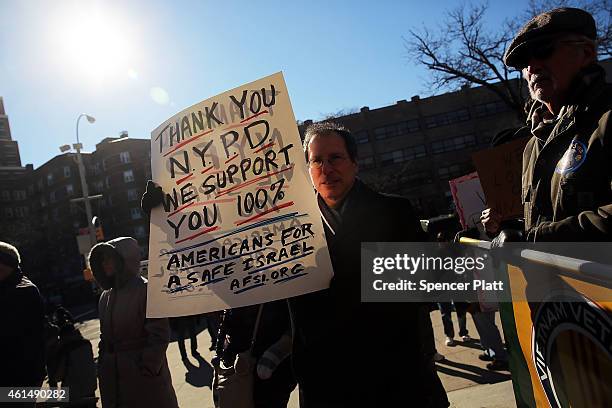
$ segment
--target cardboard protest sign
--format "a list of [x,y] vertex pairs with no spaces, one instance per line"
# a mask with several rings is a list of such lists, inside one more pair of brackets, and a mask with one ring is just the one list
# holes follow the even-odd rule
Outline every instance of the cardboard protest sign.
[[528,138],[522,138],[493,148],[480,151],[471,155],[476,168],[486,199],[487,206],[496,209],[501,215],[503,220],[520,217],[524,214],[521,196],[522,172],[522,163],[523,151]]
[[328,288],[333,273],[314,191],[310,181],[297,127],[282,73],[278,73],[205,100],[175,115],[152,132],[152,150],[151,155],[153,180],[164,190],[164,204],[151,212],[147,317],[155,317],[189,315],[265,302]]
[[476,227],[480,222],[480,216],[485,207],[485,200],[483,191],[477,173],[475,172],[469,174],[449,181],[451,192],[461,224],[464,229]]

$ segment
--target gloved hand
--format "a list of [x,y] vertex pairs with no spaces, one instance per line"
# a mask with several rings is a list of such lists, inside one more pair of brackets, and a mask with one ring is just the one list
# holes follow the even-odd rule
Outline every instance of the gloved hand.
[[292,337],[284,333],[278,341],[268,348],[258,361],[256,370],[259,378],[263,380],[266,380],[270,378],[279,364],[291,354],[292,346]]
[[453,242],[457,243],[462,237],[477,239],[479,234],[479,233],[477,228],[469,228],[471,229],[464,230],[457,232],[454,238]]
[[486,208],[481,214],[480,220],[488,236],[492,237],[499,232],[501,225],[502,218],[500,214],[496,210],[492,208]]
[[524,235],[523,231],[519,230],[511,229],[503,229],[491,242],[491,249],[499,248],[503,247],[505,242],[524,242]]
[[163,192],[161,188],[150,179],[147,183],[146,190],[141,199],[141,209],[150,217],[151,210],[156,207],[162,204],[163,200]]

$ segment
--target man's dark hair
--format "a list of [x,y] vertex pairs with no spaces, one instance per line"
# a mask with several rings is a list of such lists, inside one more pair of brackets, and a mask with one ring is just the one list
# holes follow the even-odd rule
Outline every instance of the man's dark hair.
[[351,132],[343,126],[334,122],[318,122],[308,126],[306,130],[303,144],[306,160],[308,160],[308,146],[311,140],[316,136],[322,136],[326,134],[334,133],[341,137],[344,141],[347,152],[351,161],[356,162],[357,160],[357,144]]

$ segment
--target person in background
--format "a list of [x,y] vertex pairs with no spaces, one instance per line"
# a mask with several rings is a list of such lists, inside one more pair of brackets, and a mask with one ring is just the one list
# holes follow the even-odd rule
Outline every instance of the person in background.
[[220,321],[222,316],[222,312],[218,311],[206,313],[202,315],[206,319],[207,330],[211,339],[211,345],[209,349],[211,351],[216,350]]
[[44,304],[38,289],[22,272],[20,267],[21,259],[19,252],[14,246],[0,241],[0,387],[40,387],[45,377]]
[[446,338],[445,341],[446,346],[451,347],[457,345],[454,339],[455,333],[452,317],[452,311],[456,311],[459,327],[459,335],[464,343],[472,340],[468,333],[467,324],[467,311],[469,304],[466,302],[441,302],[437,304],[440,311]]
[[174,317],[169,319],[171,329],[177,334],[177,339],[181,356],[183,362],[187,362],[188,358],[185,346],[185,334],[189,334],[191,351],[192,356],[198,358],[200,355],[197,350],[196,321],[197,316],[182,316],[178,317]]
[[60,328],[57,355],[57,363],[56,380],[61,382],[61,388],[69,388],[70,398],[70,406],[88,407],[95,408],[96,404],[95,392],[97,388],[96,368],[94,360],[91,342],[83,337],[78,329],[71,323],[67,322],[64,326]]
[[57,354],[59,346],[59,327],[53,323],[50,316],[45,316],[44,323],[45,354],[45,361],[48,378],[49,387],[57,387],[57,380],[56,376],[57,368]]
[[130,237],[123,237],[95,245],[89,255],[89,263],[96,281],[104,290],[99,301],[100,335],[98,369],[100,392],[103,407],[145,407],[174,408],[178,407],[166,356],[166,351],[169,339],[169,328],[168,319],[146,319],[147,280],[139,275],[141,253],[137,241]]

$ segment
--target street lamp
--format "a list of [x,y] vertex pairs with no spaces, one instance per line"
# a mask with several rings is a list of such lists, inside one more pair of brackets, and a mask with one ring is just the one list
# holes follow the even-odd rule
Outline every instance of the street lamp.
[[[81,153],[82,145],[79,139],[79,123],[81,118],[85,116],[89,123],[95,123],[95,117],[83,113],[78,116],[76,123],[76,135],[77,143],[71,146],[76,150],[77,160],[81,184],[84,203],[85,203],[85,207],[91,247],[97,242],[94,226],[88,189],[86,181],[86,175]],[[63,152],[67,151],[69,148],[68,144],[59,148]]]

